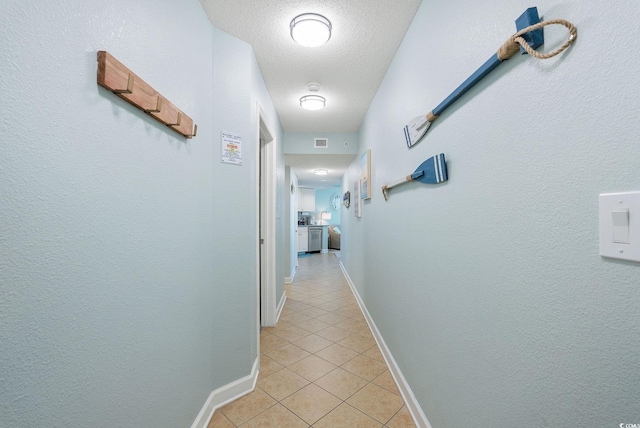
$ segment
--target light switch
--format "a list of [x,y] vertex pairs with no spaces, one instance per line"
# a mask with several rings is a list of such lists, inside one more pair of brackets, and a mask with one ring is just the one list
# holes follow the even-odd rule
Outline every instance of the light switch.
[[640,262],[640,192],[627,192],[621,193],[599,194],[599,220],[600,256]]
[[629,210],[617,210],[611,212],[612,218],[613,240],[614,243],[620,243],[629,244]]

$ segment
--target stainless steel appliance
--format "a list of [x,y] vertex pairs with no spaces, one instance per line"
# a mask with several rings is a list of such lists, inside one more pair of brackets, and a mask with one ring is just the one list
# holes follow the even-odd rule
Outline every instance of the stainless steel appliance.
[[320,252],[322,249],[322,238],[323,228],[320,226],[310,226],[308,229],[308,252]]
[[309,213],[305,213],[299,212],[298,215],[298,225],[310,225],[311,223],[311,216]]

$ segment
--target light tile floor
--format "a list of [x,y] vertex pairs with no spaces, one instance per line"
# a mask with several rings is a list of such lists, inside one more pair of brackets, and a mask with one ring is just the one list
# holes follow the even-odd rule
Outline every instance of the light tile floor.
[[294,282],[286,287],[287,301],[276,327],[262,329],[260,341],[261,358],[259,376],[256,388],[253,392],[217,410],[208,428],[247,427],[303,427],[334,428],[383,427],[394,428],[415,427],[409,413],[339,266],[339,260],[333,253],[300,258]]

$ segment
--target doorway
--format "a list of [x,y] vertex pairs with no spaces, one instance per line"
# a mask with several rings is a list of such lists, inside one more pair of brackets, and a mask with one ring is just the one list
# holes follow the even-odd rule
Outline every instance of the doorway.
[[257,224],[258,235],[257,256],[258,310],[258,317],[260,326],[274,326],[276,322],[276,213],[276,142],[266,123],[263,112],[258,104],[258,114],[259,146],[257,152],[257,205],[258,209]]

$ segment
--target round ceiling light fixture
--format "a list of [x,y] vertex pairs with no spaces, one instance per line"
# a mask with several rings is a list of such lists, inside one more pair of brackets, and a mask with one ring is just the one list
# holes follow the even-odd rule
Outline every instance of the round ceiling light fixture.
[[318,95],[307,95],[300,98],[300,106],[307,110],[318,110],[324,108],[327,100],[323,97]]
[[290,23],[290,32],[292,39],[302,46],[311,47],[315,47],[323,45],[330,39],[332,27],[331,22],[325,17],[321,15],[313,13],[307,13],[296,16]]
[[309,92],[315,93],[320,91],[321,85],[318,83],[313,82],[306,85]]

